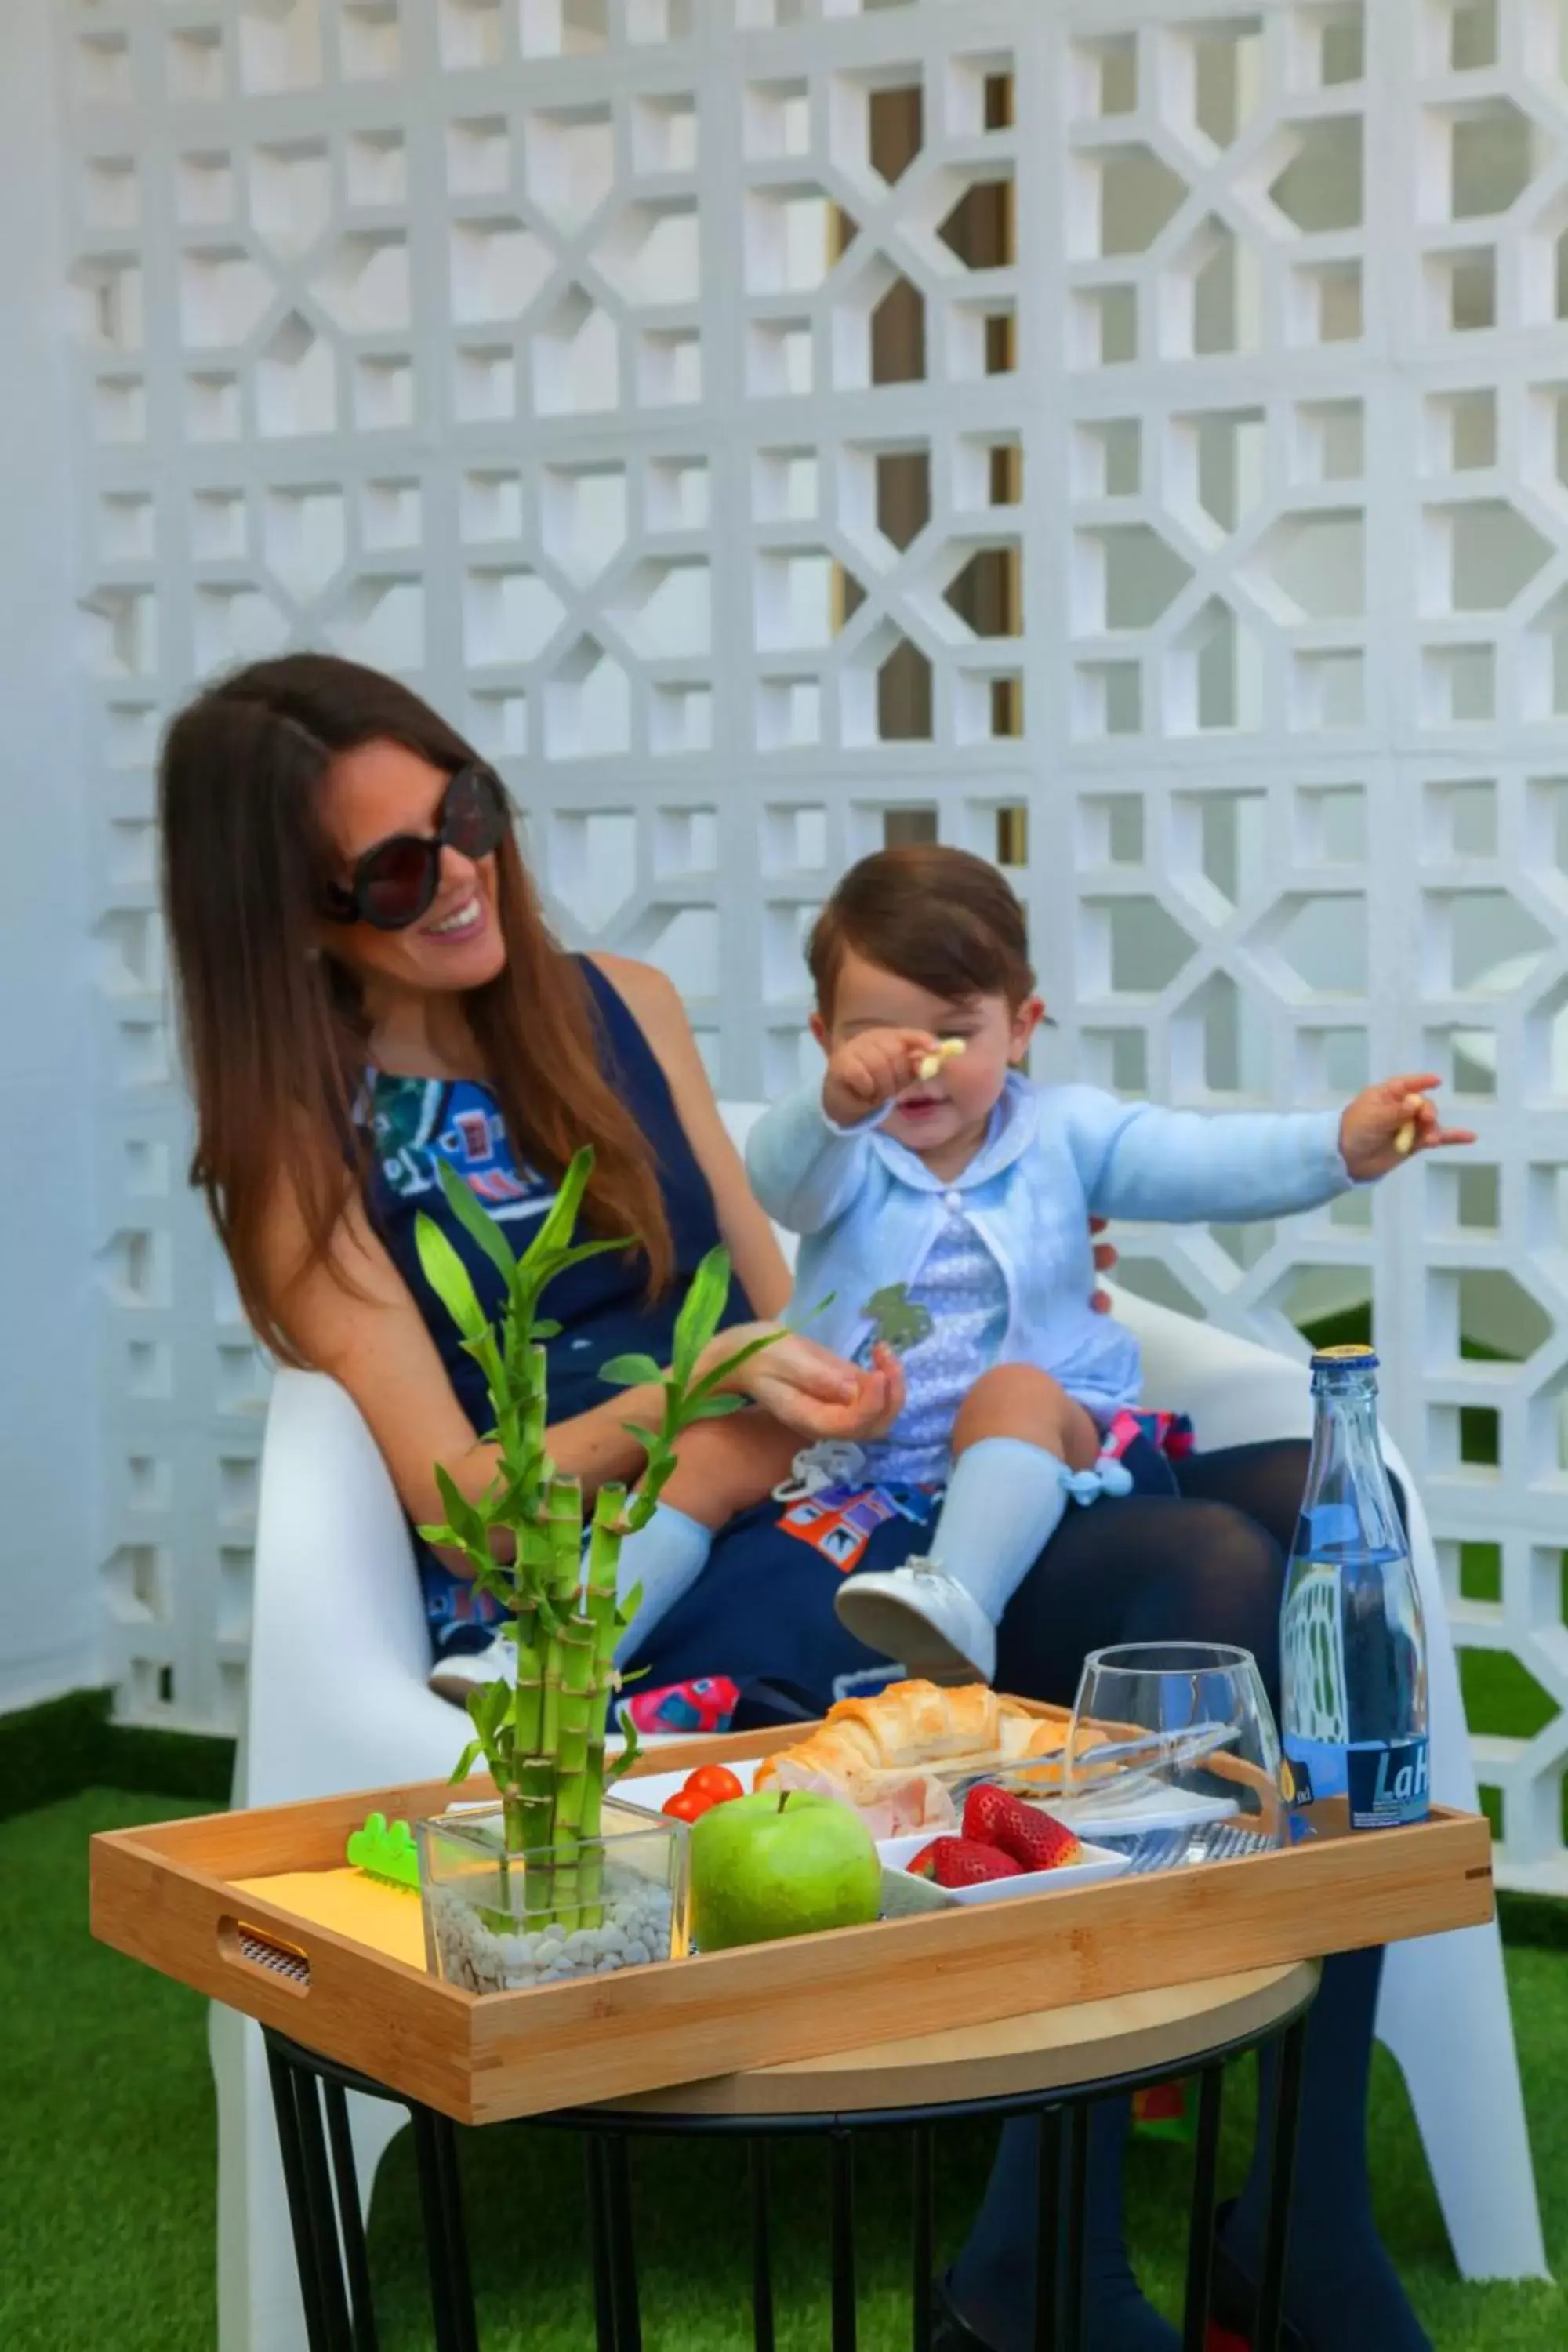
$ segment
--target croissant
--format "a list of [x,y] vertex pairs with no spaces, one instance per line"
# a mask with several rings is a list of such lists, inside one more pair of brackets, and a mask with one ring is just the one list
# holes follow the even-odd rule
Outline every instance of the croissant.
[[1065,1725],[1036,1715],[1019,1702],[999,1697],[982,1684],[948,1689],[921,1680],[906,1680],[868,1698],[841,1701],[830,1708],[822,1725],[800,1742],[762,1760],[753,1778],[757,1789],[770,1784],[783,1761],[833,1780],[848,1791],[862,1790],[876,1776],[959,1758],[1013,1762],[1058,1753],[1065,1743]]
[[829,1725],[852,1724],[863,1727],[876,1744],[879,1760],[885,1768],[986,1749],[994,1745],[999,1707],[994,1693],[983,1684],[949,1690],[923,1680],[908,1680],[889,1685],[872,1697],[842,1701],[830,1709],[826,1720]]

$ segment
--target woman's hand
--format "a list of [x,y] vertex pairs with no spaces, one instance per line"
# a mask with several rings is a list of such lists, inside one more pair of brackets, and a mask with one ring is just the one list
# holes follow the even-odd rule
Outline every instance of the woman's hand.
[[718,1363],[763,1336],[773,1333],[773,1342],[743,1363],[724,1385],[743,1393],[807,1443],[832,1437],[862,1443],[881,1434],[903,1408],[905,1388],[901,1368],[890,1350],[878,1347],[871,1369],[862,1370],[813,1340],[775,1325],[760,1323],[732,1327],[716,1335],[709,1360]]
[[1340,1150],[1349,1174],[1360,1183],[1384,1176],[1417,1153],[1436,1149],[1473,1144],[1477,1139],[1472,1131],[1445,1129],[1426,1094],[1442,1083],[1435,1074],[1415,1074],[1392,1077],[1365,1089],[1348,1105],[1340,1125]]
[[[905,1384],[901,1365],[890,1349],[878,1344],[870,1369],[860,1370],[793,1333],[776,1348],[770,1348],[745,1368],[741,1377],[750,1382],[749,1392],[773,1417],[809,1442],[835,1439],[864,1444],[883,1436],[904,1408]],[[843,1393],[835,1376],[847,1372],[850,1388]]]

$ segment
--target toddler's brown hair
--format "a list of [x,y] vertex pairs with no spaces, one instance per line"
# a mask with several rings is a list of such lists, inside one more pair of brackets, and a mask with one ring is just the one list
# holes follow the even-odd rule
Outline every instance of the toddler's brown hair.
[[831,1020],[833,993],[847,953],[851,951],[950,1003],[1000,993],[1014,1010],[1035,992],[1023,908],[999,869],[976,855],[946,845],[924,844],[885,849],[863,858],[841,879],[815,925],[805,951],[822,1017]]

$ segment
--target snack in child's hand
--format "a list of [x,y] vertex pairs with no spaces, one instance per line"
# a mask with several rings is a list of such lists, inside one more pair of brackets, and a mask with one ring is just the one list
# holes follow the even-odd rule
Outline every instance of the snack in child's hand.
[[996,1847],[968,1839],[945,1836],[938,1838],[910,1861],[907,1868],[910,1874],[930,1879],[943,1888],[959,1888],[1022,1874],[1022,1864]]
[[992,1846],[1015,1860],[1024,1871],[1031,1873],[1061,1868],[1082,1859],[1082,1847],[1077,1836],[1040,1809],[992,1784],[982,1784],[968,1791],[963,1817],[963,1839]]
[[[1417,1132],[1417,1119],[1413,1115],[1399,1128],[1394,1139],[1394,1150],[1401,1158],[1408,1156],[1415,1147]],[[1405,1108],[1413,1112],[1425,1105],[1425,1097],[1413,1096],[1406,1098]]]
[[950,1037],[940,1041],[936,1053],[926,1055],[917,1066],[916,1075],[919,1081],[925,1082],[935,1076],[946,1063],[963,1055],[964,1051],[964,1040]]

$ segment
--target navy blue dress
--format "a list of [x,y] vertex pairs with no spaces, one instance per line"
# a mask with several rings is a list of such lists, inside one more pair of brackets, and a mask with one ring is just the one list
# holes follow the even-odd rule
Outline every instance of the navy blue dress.
[[[374,1074],[363,1115],[373,1142],[370,1210],[374,1224],[427,1322],[454,1390],[477,1431],[488,1428],[491,1417],[482,1375],[420,1270],[416,1242],[416,1219],[424,1213],[438,1223],[462,1256],[487,1313],[497,1314],[503,1301],[500,1276],[452,1216],[439,1185],[437,1164],[443,1159],[462,1174],[520,1254],[555,1197],[554,1181],[513,1156],[497,1098],[483,1084]],[[566,1420],[606,1400],[598,1368],[616,1355],[637,1350],[668,1361],[676,1316],[691,1274],[720,1236],[710,1189],[686,1139],[662,1070],[630,1011],[601,971],[585,960],[583,968],[594,999],[602,1066],[656,1153],[677,1274],[661,1298],[648,1302],[647,1261],[640,1252],[598,1256],[567,1271],[549,1290],[545,1311],[563,1328],[548,1348],[551,1419]],[[437,1651],[482,1641],[499,1612],[420,1544],[420,1572]],[[732,1286],[725,1323],[749,1319],[752,1311],[738,1282]]]

